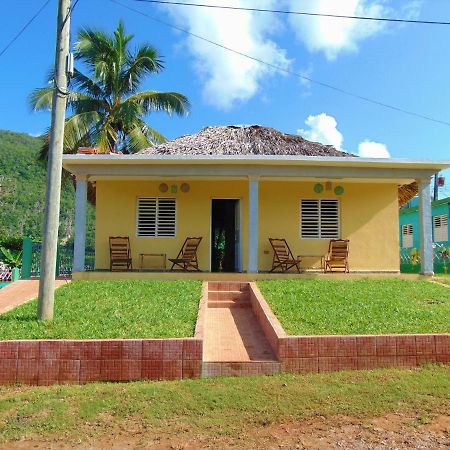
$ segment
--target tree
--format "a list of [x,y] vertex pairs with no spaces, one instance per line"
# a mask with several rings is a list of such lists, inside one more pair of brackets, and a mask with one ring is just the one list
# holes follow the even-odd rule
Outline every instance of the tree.
[[[176,92],[140,91],[144,79],[147,75],[160,73],[164,67],[160,56],[155,48],[148,44],[143,44],[135,50],[130,49],[131,34],[125,34],[124,24],[120,21],[112,36],[95,29],[83,29],[78,33],[74,54],[75,60],[82,62],[88,71],[86,75],[76,68],[69,84],[67,108],[73,113],[65,121],[64,153],[76,153],[79,146],[95,146],[101,151],[132,153],[165,141],[164,136],[147,124],[144,119],[149,113],[160,111],[170,114],[185,115],[189,112],[189,100],[183,95]],[[53,87],[35,89],[30,96],[30,104],[34,110],[51,110]],[[48,144],[44,144],[40,156],[46,159],[48,152]],[[49,80],[54,80],[52,72]]]

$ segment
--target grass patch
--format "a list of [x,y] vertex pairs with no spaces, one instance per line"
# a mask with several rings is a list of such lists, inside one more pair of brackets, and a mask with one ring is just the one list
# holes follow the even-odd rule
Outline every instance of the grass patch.
[[443,366],[430,366],[417,369],[381,369],[370,371],[299,375],[281,375],[270,377],[254,377],[201,379],[176,382],[137,382],[126,384],[98,383],[81,386],[23,387],[0,387],[0,442],[39,436],[63,440],[72,439],[86,440],[89,436],[120,434],[131,425],[135,432],[149,430],[155,437],[160,432],[183,433],[218,436],[222,435],[239,436],[248,429],[286,421],[341,414],[361,417],[372,417],[388,412],[404,412],[419,411],[424,416],[447,411],[450,394],[449,376],[450,368]]
[[201,291],[201,283],[193,281],[76,281],[62,287],[56,291],[54,320],[45,322],[36,320],[37,300],[32,301],[0,316],[0,339],[57,339],[146,338],[185,337],[193,336]]
[[288,335],[320,335],[335,334],[339,335],[393,333],[442,333],[450,331],[450,290],[430,282],[395,279],[362,279],[358,280],[299,280],[261,281],[257,283],[263,294],[284,328]]
[[437,282],[445,284],[450,285],[450,274],[435,274],[434,276]]

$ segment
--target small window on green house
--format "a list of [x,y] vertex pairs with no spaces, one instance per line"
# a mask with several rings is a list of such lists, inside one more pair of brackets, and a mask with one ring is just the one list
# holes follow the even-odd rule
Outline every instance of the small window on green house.
[[413,246],[413,225],[411,224],[406,224],[402,225],[402,247],[405,248],[412,248]]
[[433,233],[435,242],[439,242],[448,241],[448,214],[443,214],[441,215],[437,215],[433,217]]

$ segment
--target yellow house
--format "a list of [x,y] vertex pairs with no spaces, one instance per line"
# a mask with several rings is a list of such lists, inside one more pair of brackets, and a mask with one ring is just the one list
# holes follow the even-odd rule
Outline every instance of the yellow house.
[[321,256],[326,253],[330,239],[346,239],[350,241],[349,264],[351,272],[399,272],[398,214],[399,202],[407,200],[419,190],[422,224],[422,269],[424,273],[432,273],[430,177],[438,171],[450,166],[448,162],[361,158],[337,150],[330,146],[308,141],[299,136],[284,134],[273,129],[257,126],[207,127],[197,134],[185,136],[131,155],[107,154],[80,154],[64,156],[64,167],[77,178],[76,199],[74,277],[83,278],[86,223],[86,198],[88,182],[96,186],[95,269],[100,272],[109,270],[109,236],[129,236],[134,269],[146,269],[164,266],[164,257],[175,259],[186,237],[203,237],[198,249],[199,267],[204,272],[268,272],[272,266],[272,252],[268,238],[285,238],[295,256],[301,255],[303,267],[318,267]]

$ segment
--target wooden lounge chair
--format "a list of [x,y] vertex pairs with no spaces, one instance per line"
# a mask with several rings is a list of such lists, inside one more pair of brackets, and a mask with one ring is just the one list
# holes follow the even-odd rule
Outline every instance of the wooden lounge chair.
[[299,274],[301,271],[300,266],[301,258],[294,258],[294,257],[285,239],[277,239],[269,238],[270,243],[274,252],[271,272],[279,271],[286,272],[295,267]]
[[131,251],[130,246],[129,237],[124,237],[118,236],[116,237],[109,237],[110,259],[110,270],[113,271],[115,270],[118,271],[122,270],[127,271],[132,269],[132,264]]
[[328,270],[330,272],[337,271],[336,269],[343,271],[345,273],[349,272],[348,260],[349,246],[349,240],[343,240],[330,240],[328,253],[325,255],[324,260],[323,267],[325,274]]
[[198,247],[203,237],[187,237],[181,249],[176,258],[172,259],[169,258],[169,261],[172,262],[172,266],[170,270],[173,271],[175,266],[180,267],[182,271],[187,271],[191,270],[201,272],[198,266],[197,251]]

